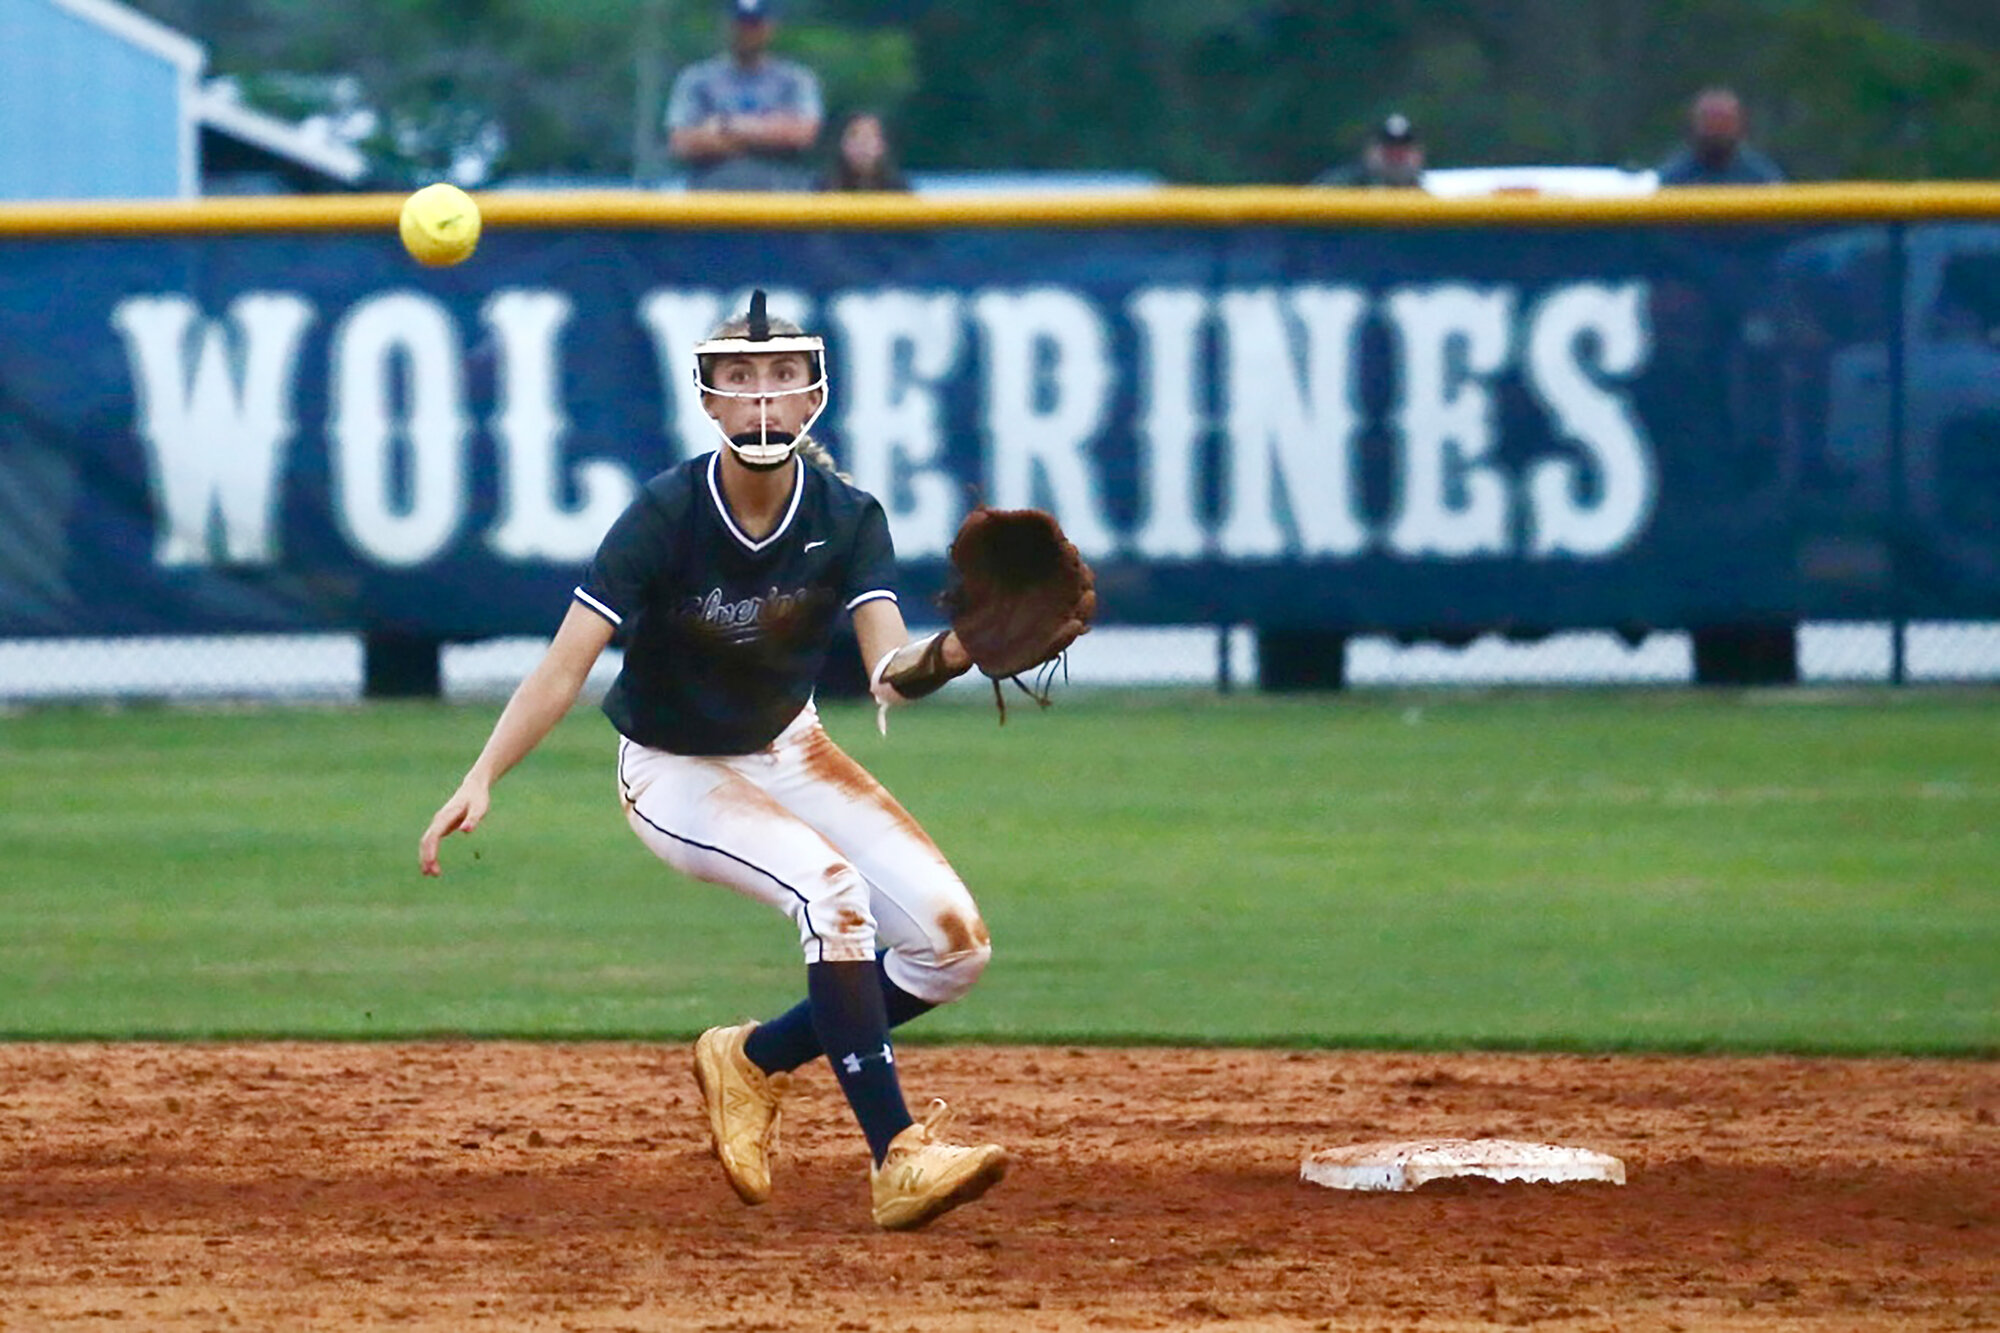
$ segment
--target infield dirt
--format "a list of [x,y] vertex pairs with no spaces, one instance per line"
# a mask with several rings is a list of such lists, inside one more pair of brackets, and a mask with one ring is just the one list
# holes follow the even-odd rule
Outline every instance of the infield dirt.
[[[1096,1330],[1109,1329],[1973,1330],[2000,1327],[2000,1063],[1979,1061],[1658,1058],[904,1046],[901,1061],[912,1099],[950,1098],[964,1134],[1006,1143],[1014,1168],[993,1193],[914,1235],[872,1228],[860,1141],[823,1067],[800,1077],[771,1204],[741,1206],[707,1154],[685,1045],[426,1044],[0,1045],[0,1329],[334,1329]],[[1626,1186],[1447,1182],[1402,1196],[1332,1192],[1297,1180],[1305,1153],[1350,1142],[1435,1136],[1543,1139],[1613,1153],[1628,1166]]]

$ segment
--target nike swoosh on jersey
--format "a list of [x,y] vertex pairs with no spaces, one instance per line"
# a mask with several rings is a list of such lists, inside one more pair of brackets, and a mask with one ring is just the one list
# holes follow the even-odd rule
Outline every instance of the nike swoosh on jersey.
[[803,548],[803,552],[810,552],[816,548],[828,544],[825,539],[806,542]]

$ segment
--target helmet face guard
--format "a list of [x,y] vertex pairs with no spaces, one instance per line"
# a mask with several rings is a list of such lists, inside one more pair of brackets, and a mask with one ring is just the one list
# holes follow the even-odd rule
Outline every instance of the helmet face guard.
[[[700,393],[724,398],[758,400],[819,392],[821,398],[795,433],[772,429],[761,421],[756,431],[730,436],[719,421],[714,423],[725,444],[750,468],[762,470],[775,468],[790,460],[799,439],[805,437],[828,403],[824,339],[816,335],[771,333],[766,308],[766,293],[760,289],[752,293],[747,332],[740,336],[712,338],[695,346],[695,382]],[[781,353],[801,354],[806,358],[812,382],[797,388],[742,390],[725,389],[711,382],[710,373],[715,361],[728,356],[761,356]]]

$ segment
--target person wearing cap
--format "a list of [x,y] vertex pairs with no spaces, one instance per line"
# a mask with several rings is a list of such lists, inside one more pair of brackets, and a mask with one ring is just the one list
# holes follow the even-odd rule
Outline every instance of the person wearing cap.
[[1325,186],[1411,188],[1420,186],[1426,158],[1424,145],[1408,117],[1400,113],[1391,113],[1376,127],[1359,161],[1327,170],[1313,180],[1313,184]]
[[777,20],[777,0],[728,0],[730,49],[684,69],[673,83],[665,116],[670,154],[687,166],[689,190],[806,191],[814,186],[810,154],[821,132],[824,102],[817,76],[804,65],[772,55],[769,49]]

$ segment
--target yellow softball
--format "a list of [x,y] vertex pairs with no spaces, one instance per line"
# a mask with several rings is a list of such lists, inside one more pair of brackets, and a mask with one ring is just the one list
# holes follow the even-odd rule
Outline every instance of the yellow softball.
[[402,243],[415,260],[427,266],[448,266],[464,261],[474,252],[481,233],[481,217],[477,204],[466,192],[448,183],[435,183],[417,190],[406,199],[401,210],[399,229]]

